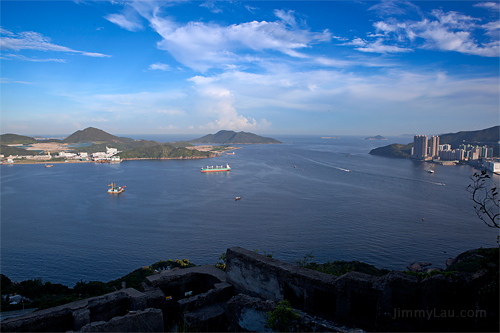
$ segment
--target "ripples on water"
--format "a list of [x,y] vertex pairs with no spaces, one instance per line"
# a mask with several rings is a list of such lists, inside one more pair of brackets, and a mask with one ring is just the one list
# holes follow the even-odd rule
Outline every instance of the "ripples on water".
[[[339,260],[358,260],[389,269],[403,269],[412,261],[429,261],[442,268],[446,259],[470,248],[495,246],[496,230],[486,227],[476,216],[466,191],[470,176],[475,170],[468,166],[433,166],[434,174],[427,173],[429,164],[406,160],[377,157],[367,154],[372,148],[392,143],[362,140],[358,138],[324,139],[313,137],[288,138],[278,137],[284,145],[244,145],[233,154],[212,159],[175,161],[128,161],[117,164],[57,164],[52,168],[35,165],[1,165],[1,227],[2,273],[17,281],[37,277],[47,280],[72,285],[81,279],[107,281],[123,276],[133,270],[160,260],[187,258],[196,264],[215,263],[228,246],[238,246],[274,253],[275,258],[293,263],[312,251],[316,261]],[[200,167],[204,165],[223,164],[227,162],[232,166],[232,172],[201,174]],[[118,196],[105,193],[110,182],[126,186],[126,192]],[[163,142],[177,139],[147,138]]]

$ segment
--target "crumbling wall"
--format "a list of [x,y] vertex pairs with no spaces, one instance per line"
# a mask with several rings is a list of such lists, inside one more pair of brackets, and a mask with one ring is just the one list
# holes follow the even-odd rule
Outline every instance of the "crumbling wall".
[[239,247],[227,249],[226,260],[227,281],[235,286],[236,292],[274,301],[288,300],[294,308],[340,323],[369,330],[418,331],[472,331],[487,330],[496,331],[498,327],[498,314],[477,308],[478,301],[477,294],[480,286],[484,285],[484,277],[480,274],[447,276],[437,275],[421,280],[402,272],[394,271],[382,277],[378,277],[356,272],[351,272],[339,277],[310,270],[269,258]]

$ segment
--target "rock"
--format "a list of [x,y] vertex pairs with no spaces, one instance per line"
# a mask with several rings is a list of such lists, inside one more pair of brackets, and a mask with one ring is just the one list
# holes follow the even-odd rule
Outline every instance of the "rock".
[[411,265],[407,267],[409,270],[415,273],[420,272],[422,272],[422,268],[420,264],[416,263],[412,263]]
[[455,264],[456,258],[449,258],[448,260],[447,258],[446,265],[448,267],[453,266]]
[[422,267],[430,266],[432,264],[428,262],[419,262],[418,264]]

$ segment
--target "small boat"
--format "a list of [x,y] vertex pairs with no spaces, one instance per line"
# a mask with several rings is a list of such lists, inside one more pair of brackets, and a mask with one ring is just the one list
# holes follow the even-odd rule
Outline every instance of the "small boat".
[[242,198],[238,196],[239,197],[235,197],[235,201],[240,200]]
[[202,167],[201,170],[202,173],[213,172],[231,171],[229,164],[226,164],[226,166],[207,166],[206,168]]
[[233,155],[236,153],[232,152],[230,153],[225,153],[225,155]]
[[434,170],[430,169],[427,171],[430,173],[434,173]]
[[108,193],[113,194],[119,194],[125,191],[125,186],[115,186],[114,182],[107,186],[109,186],[112,188],[108,189]]
[[46,169],[47,168],[52,167],[54,166],[51,164],[45,164]]

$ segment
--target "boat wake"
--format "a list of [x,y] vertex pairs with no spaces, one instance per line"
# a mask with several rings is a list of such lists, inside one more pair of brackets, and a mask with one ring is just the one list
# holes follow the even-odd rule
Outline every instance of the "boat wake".
[[348,172],[352,172],[351,170],[339,167],[325,163],[314,160],[301,156],[300,157],[313,163],[314,163],[328,167],[336,169],[341,171]]

